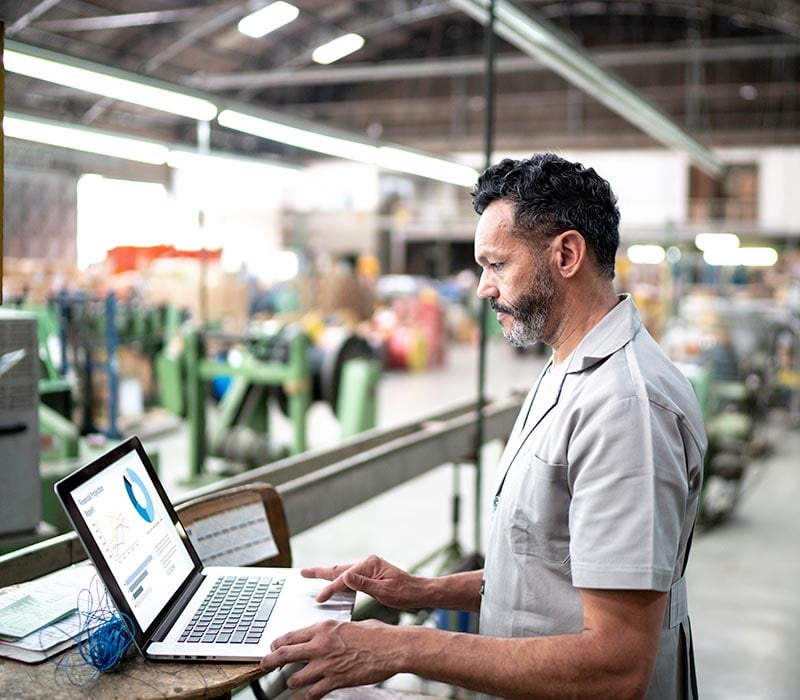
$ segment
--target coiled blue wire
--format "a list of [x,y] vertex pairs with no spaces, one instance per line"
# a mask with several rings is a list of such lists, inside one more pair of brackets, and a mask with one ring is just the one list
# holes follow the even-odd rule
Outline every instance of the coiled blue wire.
[[[132,624],[128,616],[117,612],[105,611],[91,611],[86,614],[81,633],[78,638],[77,649],[84,661],[101,673],[111,671],[117,667],[133,641],[131,632]],[[99,623],[96,627],[93,623]]]
[[70,654],[61,662],[68,679],[73,685],[85,686],[101,673],[113,671],[120,663],[133,642],[133,624],[128,616],[117,611],[110,602],[107,592],[96,578],[93,582],[96,592],[90,588],[81,591],[78,597],[78,607],[81,618],[80,630],[77,639],[77,651]]

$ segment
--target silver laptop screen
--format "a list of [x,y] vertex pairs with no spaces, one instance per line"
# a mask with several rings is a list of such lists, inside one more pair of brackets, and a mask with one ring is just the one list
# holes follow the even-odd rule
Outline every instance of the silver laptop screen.
[[72,496],[88,528],[137,621],[142,629],[147,629],[192,571],[193,561],[157,492],[136,450],[132,450],[73,490]]

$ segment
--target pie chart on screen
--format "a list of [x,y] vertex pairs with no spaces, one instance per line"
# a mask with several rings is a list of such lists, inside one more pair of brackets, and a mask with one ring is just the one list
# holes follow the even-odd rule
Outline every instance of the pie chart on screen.
[[123,478],[127,494],[137,513],[148,523],[152,523],[155,515],[152,499],[140,477],[131,469],[127,468]]

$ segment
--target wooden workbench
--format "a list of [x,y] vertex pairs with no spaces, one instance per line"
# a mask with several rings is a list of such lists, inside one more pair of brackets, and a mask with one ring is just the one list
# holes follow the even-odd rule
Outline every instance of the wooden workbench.
[[[164,699],[187,700],[230,697],[230,693],[263,675],[257,664],[222,663],[218,664],[197,663],[151,662],[136,654],[127,657],[116,672],[101,674],[87,685],[73,685],[68,678],[62,664],[69,651],[43,663],[32,665],[0,657],[0,697],[18,700],[111,700]],[[423,700],[432,696],[393,691],[371,687],[360,687],[335,691],[327,696],[332,700]],[[280,694],[280,700],[289,700],[302,694],[288,691]]]

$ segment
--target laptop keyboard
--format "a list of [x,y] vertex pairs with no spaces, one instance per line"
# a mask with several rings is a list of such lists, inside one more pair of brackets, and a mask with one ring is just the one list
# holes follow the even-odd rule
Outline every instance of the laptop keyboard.
[[200,643],[234,643],[257,644],[260,640],[284,583],[285,579],[272,579],[268,577],[252,576],[226,576],[217,580],[209,593],[179,638],[179,642]]

